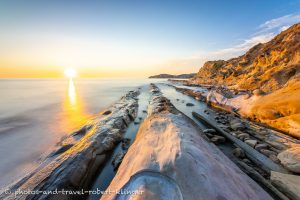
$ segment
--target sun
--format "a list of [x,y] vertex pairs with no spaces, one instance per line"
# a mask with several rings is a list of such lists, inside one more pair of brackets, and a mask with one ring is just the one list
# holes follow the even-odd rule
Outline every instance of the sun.
[[67,68],[69,69],[65,69],[64,72],[65,76],[69,78],[73,78],[76,77],[77,73],[76,70],[75,70],[71,68]]

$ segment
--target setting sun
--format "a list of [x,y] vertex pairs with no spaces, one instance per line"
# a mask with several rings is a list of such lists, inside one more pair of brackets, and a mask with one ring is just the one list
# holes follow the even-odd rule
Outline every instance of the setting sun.
[[74,78],[77,74],[76,70],[75,70],[71,68],[67,69],[64,71],[65,76],[69,78]]

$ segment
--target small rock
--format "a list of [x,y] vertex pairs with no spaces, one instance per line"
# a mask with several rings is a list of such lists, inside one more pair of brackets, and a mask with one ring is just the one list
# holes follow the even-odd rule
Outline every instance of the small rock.
[[223,136],[219,136],[217,135],[215,136],[210,139],[211,141],[212,142],[216,144],[220,144],[224,142],[225,142],[225,138]]
[[253,149],[257,143],[257,140],[245,140],[245,143],[252,147]]
[[187,102],[186,106],[190,107],[195,105],[192,103],[188,103]]
[[217,134],[216,130],[214,129],[205,129],[204,128],[203,133],[207,134],[208,133],[213,134]]
[[269,157],[271,155],[276,155],[276,152],[269,150],[265,149],[261,149],[260,152],[266,156]]
[[142,117],[139,117],[139,120],[142,120]]
[[238,137],[239,139],[244,141],[244,140],[249,138],[249,134],[245,133],[242,133],[238,135]]
[[256,150],[260,151],[262,149],[266,149],[270,146],[267,144],[263,143],[261,144],[257,144],[255,147]]
[[140,123],[141,122],[135,121],[134,122],[135,126],[136,125]]
[[244,151],[240,148],[235,148],[232,153],[233,153],[234,156],[238,158],[244,158],[245,156],[245,155]]
[[181,99],[176,99],[176,101],[179,101]]
[[144,113],[147,113],[147,111],[145,110],[141,111]]
[[278,158],[283,166],[289,170],[296,173],[300,173],[300,147],[295,147],[288,149],[278,154],[277,158]]
[[239,130],[244,130],[245,128],[245,127],[241,121],[240,123],[240,120],[235,119],[230,121],[230,127],[233,128],[231,129],[236,131]]

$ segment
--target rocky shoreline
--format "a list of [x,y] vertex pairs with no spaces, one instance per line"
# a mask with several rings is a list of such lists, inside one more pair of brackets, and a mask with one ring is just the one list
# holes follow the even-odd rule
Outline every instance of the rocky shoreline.
[[[96,173],[118,143],[123,140],[123,134],[129,124],[135,119],[138,108],[138,99],[139,91],[130,91],[111,107],[92,120],[82,128],[69,136],[62,141],[62,146],[49,155],[48,159],[44,162],[34,171],[22,179],[5,190],[11,193],[3,193],[0,197],[2,199],[69,199],[69,195],[57,194],[46,194],[42,193],[36,194],[19,194],[15,197],[16,191],[49,191],[62,190],[75,191],[88,189],[93,181],[95,173]],[[72,198],[84,198],[85,194],[72,195]]]
[[[246,175],[222,153],[219,149],[214,146],[194,122],[175,108],[156,86],[152,85],[151,91],[152,95],[148,110],[148,116],[141,125],[135,141],[131,146],[125,156],[115,177],[111,183],[108,189],[112,191],[119,190],[135,190],[142,187],[144,193],[137,199],[160,199],[164,197],[168,199],[243,199],[272,199],[265,191]],[[106,194],[100,199],[118,199],[122,197],[117,194]],[[127,195],[126,198],[134,197],[134,195]]]
[[[117,172],[107,190],[113,191],[120,190],[133,190],[142,189],[143,193],[138,199],[156,199],[165,196],[172,199],[265,199],[300,199],[299,186],[300,182],[299,169],[299,140],[272,129],[267,128],[243,118],[234,110],[229,110],[221,104],[217,106],[210,102],[209,91],[217,89],[209,86],[199,87],[177,84],[162,84],[158,87],[151,83],[148,110],[141,109],[139,113],[147,114],[146,118],[137,117],[139,102],[140,90],[129,92],[111,107],[92,120],[79,130],[65,138],[58,149],[50,154],[40,167],[18,182],[7,188],[12,194],[1,194],[0,199],[70,199],[69,195],[31,194],[19,194],[16,198],[13,193],[18,190],[45,191],[61,190],[76,191],[97,188],[95,180],[110,157],[112,167]],[[178,92],[196,99],[193,103],[181,100],[179,96],[173,99],[176,105],[184,104],[183,108],[196,109],[196,100],[212,107],[205,109],[203,113],[192,112],[193,120],[176,108],[160,89],[161,85],[173,88]],[[130,140],[124,137],[124,133],[130,124],[140,128],[132,145]],[[136,197],[128,195],[123,196],[115,193],[102,195],[101,199],[114,199]],[[88,199],[88,194],[72,195],[75,199]],[[122,149],[112,157],[111,153],[119,143]],[[198,119],[205,128],[200,128],[194,121]],[[228,91],[225,96],[235,95],[235,91]],[[218,91],[227,91],[225,88]]]

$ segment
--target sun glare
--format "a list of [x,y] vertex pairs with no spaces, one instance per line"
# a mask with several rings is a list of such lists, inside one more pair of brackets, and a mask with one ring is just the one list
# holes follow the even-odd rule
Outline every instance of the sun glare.
[[67,69],[64,71],[65,76],[69,78],[74,78],[77,74],[76,70],[75,70],[71,68]]

